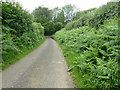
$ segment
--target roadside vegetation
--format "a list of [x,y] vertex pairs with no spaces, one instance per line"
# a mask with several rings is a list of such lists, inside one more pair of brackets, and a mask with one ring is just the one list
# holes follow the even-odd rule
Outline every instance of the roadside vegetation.
[[33,21],[34,17],[25,10],[23,9],[22,8],[19,3],[13,2],[2,2],[2,42],[1,40],[2,48],[2,69],[4,69],[6,68],[10,65],[14,63],[21,58],[27,54],[42,43],[44,40],[45,39],[44,34],[44,29],[40,23],[34,22]]
[[110,2],[98,8],[92,8],[88,10],[82,11],[78,10],[75,6],[70,4],[60,8],[57,7],[53,9],[49,9],[45,7],[41,6],[37,7],[32,13],[30,13],[22,8],[20,4],[16,2],[3,2],[2,0],[2,15],[0,15],[0,20],[2,16],[2,24],[1,26],[2,30],[1,39],[2,37],[1,44],[2,56],[2,60],[0,65],[2,65],[2,69],[6,68],[39,46],[45,40],[45,36],[51,36],[58,42],[62,49],[64,56],[65,57],[69,67],[68,71],[72,72],[72,76],[74,80],[75,84],[78,88],[120,88],[119,75],[120,72],[118,62],[120,51],[120,37],[118,37],[119,33],[118,26],[118,19],[119,9],[118,11],[119,6],[118,3],[114,2]]
[[53,36],[54,39],[58,42],[62,49],[67,62],[69,67],[68,70],[72,72],[72,76],[74,80],[77,87],[80,88],[119,88],[120,86],[119,79],[119,74],[118,57],[120,53],[119,48],[120,50],[120,38],[118,37],[119,33],[118,26],[118,3],[114,3],[110,2],[106,5],[104,5],[97,9],[92,9],[85,11],[81,12],[81,14],[79,14],[79,19],[71,21],[61,30],[57,32]]
[[1,24],[2,31],[1,36],[2,40],[1,41],[2,59],[0,63],[3,69],[7,68],[8,66],[14,63],[21,58],[30,52],[35,48],[39,46],[45,39],[44,35],[48,36],[53,34],[57,31],[64,27],[69,20],[72,20],[75,15],[75,6],[71,5],[67,5],[61,8],[56,7],[58,8],[51,9],[51,10],[45,7],[41,6],[37,7],[32,13],[30,13],[22,8],[22,7],[18,2],[6,0],[7,1],[2,1],[0,2],[2,5],[2,15],[0,15],[1,18],[0,19],[2,19],[2,26]]

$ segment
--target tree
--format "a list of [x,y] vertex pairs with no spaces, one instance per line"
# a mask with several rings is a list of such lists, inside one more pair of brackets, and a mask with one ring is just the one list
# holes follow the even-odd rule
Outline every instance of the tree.
[[66,5],[61,9],[64,11],[65,17],[65,22],[67,22],[71,20],[75,17],[77,10],[76,6],[74,5],[68,4],[70,5]]
[[[59,8],[57,7],[51,10],[47,9],[49,8],[42,7],[40,6],[33,11],[33,16],[34,14],[35,20],[36,22],[41,23],[44,28],[45,32],[45,35],[53,34],[53,32],[54,32],[61,29],[62,27],[66,25],[67,22],[72,20],[75,16],[77,11],[76,7],[73,5],[70,4],[63,7],[64,8]],[[58,30],[55,30],[56,29]]]
[[[32,13],[34,15],[35,18],[35,22],[41,23],[44,28],[45,31],[45,34],[48,34],[48,32],[50,30],[51,27],[54,27],[49,25],[50,25],[54,25],[49,22],[52,20],[52,17],[51,17],[51,10],[48,9],[48,8],[39,6],[38,8],[35,9]],[[49,24],[50,24],[50,25]],[[46,33],[47,32],[47,33]]]
[[59,22],[64,23],[65,21],[65,17],[63,9],[60,13],[59,12],[57,16],[54,20],[54,22]]
[[48,8],[39,6],[39,7],[35,9],[32,13],[33,14],[35,18],[39,18],[40,16],[44,16],[48,18],[50,21],[51,17],[50,14],[50,10]]
[[57,7],[51,10],[52,16],[52,21],[54,21],[55,17],[56,19],[58,15],[61,11],[61,9]]

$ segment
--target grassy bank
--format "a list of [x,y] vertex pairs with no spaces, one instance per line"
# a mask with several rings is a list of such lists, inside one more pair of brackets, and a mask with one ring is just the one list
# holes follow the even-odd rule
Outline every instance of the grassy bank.
[[106,20],[104,21],[104,25],[102,25],[98,28],[100,29],[92,28],[87,26],[74,29],[67,31],[69,30],[62,29],[62,30],[57,32],[53,37],[59,44],[60,45],[62,49],[67,62],[69,67],[68,70],[72,72],[72,76],[74,80],[77,87],[80,88],[117,88],[119,87],[118,78],[119,80],[118,73],[119,69],[118,68],[118,55],[120,54],[119,49],[119,45],[120,45],[118,37],[118,19],[116,16],[114,19]]
[[[58,41],[56,41],[59,45],[62,50],[63,53],[66,61],[69,68],[68,67],[68,72],[72,72],[71,75],[73,79],[74,83],[75,84],[77,88],[86,88],[83,82],[84,82],[84,78],[82,78],[82,73],[80,73],[78,68],[74,68],[74,64],[75,65],[73,62],[75,61],[76,57],[80,56],[78,55],[80,54],[74,53],[73,52],[71,53],[72,52],[64,48],[66,47],[64,45],[60,45],[62,44]],[[70,54],[67,54],[68,53]],[[73,60],[74,60],[74,61],[73,61]]]

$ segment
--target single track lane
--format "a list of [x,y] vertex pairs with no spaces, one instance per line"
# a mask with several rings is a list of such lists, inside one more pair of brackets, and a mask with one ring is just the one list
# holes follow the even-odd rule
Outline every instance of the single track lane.
[[61,52],[61,50],[56,42],[52,39],[48,37],[47,37],[46,41],[39,47],[35,50],[29,54],[13,65],[7,69],[2,72],[2,87],[5,88],[74,88],[74,83],[73,85],[72,80],[69,73],[67,71],[67,66],[63,56]]

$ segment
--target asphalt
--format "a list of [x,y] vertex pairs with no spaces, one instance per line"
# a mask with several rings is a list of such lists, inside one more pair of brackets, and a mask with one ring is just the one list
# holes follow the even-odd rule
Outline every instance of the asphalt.
[[2,72],[2,88],[73,88],[76,86],[73,84],[73,80],[72,80],[69,72],[67,72],[67,65],[64,58],[60,48],[56,42],[52,39],[48,37],[47,37],[46,41],[40,46],[32,52],[27,55],[17,62],[9,67],[9,68],[1,72],[0,71],[0,76]]

